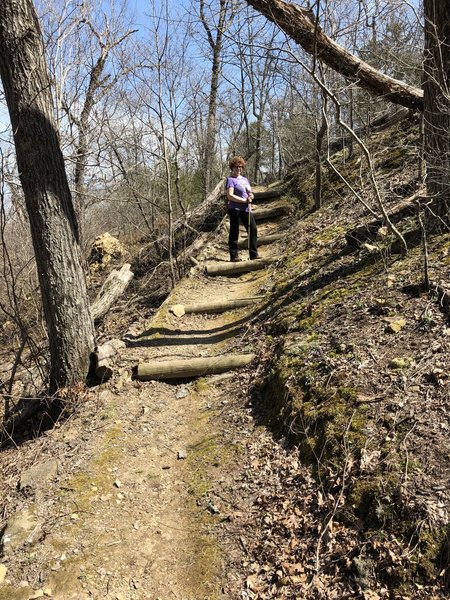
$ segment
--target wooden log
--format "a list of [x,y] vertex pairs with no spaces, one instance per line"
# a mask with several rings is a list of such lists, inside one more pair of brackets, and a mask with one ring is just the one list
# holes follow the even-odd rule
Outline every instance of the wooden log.
[[254,200],[256,203],[261,202],[263,202],[271,200],[280,198],[282,196],[282,192],[279,190],[267,190],[269,191],[258,192],[254,192]]
[[[261,246],[270,244],[280,240],[286,236],[283,234],[272,234],[270,235],[258,237],[258,247]],[[244,238],[238,241],[238,249],[244,249],[248,248],[248,238]]]
[[279,217],[288,214],[291,208],[288,204],[280,204],[277,206],[265,208],[258,208],[252,212],[256,221],[260,221]]
[[256,297],[237,299],[225,301],[204,303],[185,305],[178,304],[170,307],[169,310],[177,316],[182,316],[185,314],[189,314],[193,313],[197,314],[204,313],[220,313],[235,309],[244,307],[252,304],[256,301],[264,298],[264,296],[256,296]]
[[113,375],[113,369],[110,363],[110,359],[115,356],[120,349],[125,347],[127,345],[122,340],[114,339],[96,348],[92,356],[94,367],[95,376],[98,380],[107,381]]
[[[380,218],[369,221],[346,232],[345,236],[347,244],[352,247],[356,247],[362,244],[368,240],[376,238],[380,228],[385,225],[385,221],[380,216]],[[414,202],[421,197],[418,194],[406,199],[399,203],[389,211],[389,218],[391,222],[395,224],[408,217],[417,213],[417,206]]]
[[208,276],[215,276],[224,275],[222,276],[241,274],[263,269],[275,262],[275,259],[255,259],[257,260],[241,261],[243,262],[218,263],[206,265],[205,271]]
[[125,263],[120,270],[121,271],[114,270],[109,274],[91,307],[91,313],[94,321],[98,322],[104,317],[115,302],[124,292],[128,286],[134,275],[130,268],[130,264]]
[[183,379],[221,373],[249,365],[255,358],[255,354],[235,354],[230,355],[170,361],[165,361],[139,364],[136,368],[136,377],[140,380],[160,380]]

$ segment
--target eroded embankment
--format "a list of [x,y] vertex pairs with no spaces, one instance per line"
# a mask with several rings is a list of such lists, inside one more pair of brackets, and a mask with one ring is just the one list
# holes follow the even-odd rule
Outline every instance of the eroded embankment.
[[[344,232],[360,223],[362,211],[347,197],[336,204],[312,214],[300,215],[290,231],[285,260],[276,270],[271,299],[265,309],[267,347],[272,348],[254,388],[254,406],[258,416],[298,449],[302,461],[310,466],[327,495],[334,519],[359,530],[359,547],[352,550],[354,570],[364,590],[377,581],[406,591],[437,583],[446,585],[448,558],[449,458],[449,380],[447,362],[450,340],[445,316],[431,294],[419,292],[424,258],[416,242],[403,258],[391,252],[395,239],[385,233],[366,246],[347,247]],[[448,267],[448,236],[430,241],[432,275],[438,278]],[[418,222],[410,218],[399,225],[405,231],[418,231]],[[419,231],[409,239],[421,240]]]

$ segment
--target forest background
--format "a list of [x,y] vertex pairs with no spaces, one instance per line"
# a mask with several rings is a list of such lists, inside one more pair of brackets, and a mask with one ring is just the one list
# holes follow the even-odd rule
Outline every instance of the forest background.
[[[349,129],[363,135],[387,111],[401,111],[379,97],[375,98],[318,61],[317,56],[306,53],[273,24],[244,3],[227,0],[199,1],[188,3],[36,2],[43,38],[58,133],[85,259],[96,236],[108,230],[128,245],[168,237],[160,257],[168,252],[172,285],[180,275],[173,254],[173,224],[202,202],[227,172],[227,158],[236,153],[247,158],[247,175],[254,185],[283,178],[292,167],[304,160],[316,165],[315,207],[321,204],[321,167],[327,163],[338,171],[353,155],[355,138],[347,134]],[[24,349],[34,349],[27,355],[42,358],[41,340],[47,337],[38,289],[35,261],[29,228],[30,209],[26,209],[4,97],[0,95],[0,112],[4,125],[1,132],[1,222],[4,286],[0,296],[1,321],[6,342],[16,349],[15,365],[21,362]],[[423,18],[419,3],[378,0],[374,2],[323,2],[307,8],[326,34],[350,52],[390,76],[419,88],[423,70]],[[337,144],[348,148],[341,165],[330,162],[330,151]],[[6,386],[10,393],[15,369]]]

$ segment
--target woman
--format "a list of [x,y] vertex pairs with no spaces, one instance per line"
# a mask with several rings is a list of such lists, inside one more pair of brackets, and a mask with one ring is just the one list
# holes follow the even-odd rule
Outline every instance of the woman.
[[245,164],[244,158],[237,156],[230,160],[229,166],[231,173],[226,182],[226,192],[228,203],[228,213],[230,221],[230,229],[228,242],[231,262],[239,262],[238,248],[239,224],[243,224],[249,237],[249,255],[251,260],[260,258],[257,251],[257,229],[255,220],[251,210],[251,204],[254,197],[250,184],[247,178],[242,175]]

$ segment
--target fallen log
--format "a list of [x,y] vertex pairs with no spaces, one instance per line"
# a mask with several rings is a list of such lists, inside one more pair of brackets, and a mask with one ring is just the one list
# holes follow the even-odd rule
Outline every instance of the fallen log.
[[[173,231],[174,255],[180,258],[185,249],[198,240],[199,236],[203,233],[213,232],[223,217],[225,204],[221,200],[225,183],[222,179],[203,202],[174,222]],[[137,255],[133,264],[133,269],[138,276],[145,273],[149,268],[149,264],[154,266],[169,258],[169,239],[166,233],[150,243]]]
[[212,374],[217,374],[249,365],[255,358],[255,354],[236,354],[231,355],[170,361],[165,361],[139,364],[136,368],[136,378],[143,381],[150,380],[159,380],[184,379]]
[[301,7],[294,3],[289,3],[282,0],[247,0],[248,3],[265,16],[269,20],[276,24],[305,50],[351,81],[384,99],[415,110],[423,110],[423,91],[420,89],[393,78],[376,69],[357,56],[353,55],[325,34],[316,20],[316,15],[308,8]]
[[291,208],[288,204],[280,204],[277,206],[266,208],[258,208],[252,212],[256,221],[260,221],[278,217],[283,216],[289,213]]
[[[272,234],[270,235],[258,237],[258,247],[261,246],[270,244],[280,240],[286,236],[283,234]],[[243,249],[248,248],[248,240],[249,239],[245,238],[238,241],[238,248]]]
[[257,296],[255,297],[238,299],[218,302],[201,303],[186,305],[179,304],[171,306],[169,309],[172,313],[179,317],[183,316],[185,314],[189,314],[196,313],[194,314],[207,313],[220,313],[235,309],[244,307],[252,304],[256,301],[265,298],[262,296]]
[[243,262],[218,263],[206,265],[205,271],[207,275],[211,276],[243,274],[244,273],[260,270],[270,266],[276,259],[255,259],[257,260],[241,261]]
[[[368,240],[376,238],[379,231],[386,223],[382,217],[369,221],[346,232],[345,237],[347,245],[353,247],[361,245]],[[391,222],[395,224],[408,217],[417,214],[417,205],[414,201],[418,200],[420,196],[416,194],[415,195],[399,203],[389,211],[388,215]]]
[[121,271],[114,270],[109,274],[91,307],[91,313],[94,321],[98,322],[104,317],[115,302],[124,292],[135,274],[130,269],[130,264],[125,263],[120,270]]
[[125,347],[127,345],[122,340],[114,339],[96,348],[91,357],[93,361],[93,368],[96,379],[103,381],[110,379],[113,373],[113,369],[110,363],[110,359],[115,356],[120,349]]

